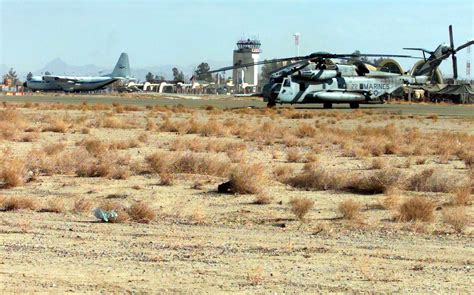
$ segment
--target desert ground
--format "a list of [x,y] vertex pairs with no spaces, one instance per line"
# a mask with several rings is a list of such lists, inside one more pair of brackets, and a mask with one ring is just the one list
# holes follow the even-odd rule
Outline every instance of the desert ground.
[[[94,97],[83,96],[62,96],[0,97],[0,293],[263,293],[471,293],[474,282],[474,209],[473,205],[474,169],[474,106],[420,104],[388,104],[352,110],[345,107],[328,110],[298,106],[269,109],[253,98],[188,99],[184,98]],[[103,223],[93,215],[94,208],[117,212],[118,217]],[[226,193],[216,190],[221,183],[227,183]]]

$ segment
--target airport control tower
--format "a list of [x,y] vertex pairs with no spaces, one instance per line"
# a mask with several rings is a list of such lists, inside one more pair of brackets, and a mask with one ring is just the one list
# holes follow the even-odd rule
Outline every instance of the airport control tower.
[[[233,64],[236,65],[238,64],[253,63],[258,61],[261,50],[260,48],[261,44],[259,40],[255,39],[243,39],[237,42],[237,48],[233,54]],[[243,87],[254,86],[253,88],[256,89],[258,82],[258,74],[259,76],[258,66],[249,67],[238,69],[233,69],[233,84],[236,85],[239,92],[242,91]]]

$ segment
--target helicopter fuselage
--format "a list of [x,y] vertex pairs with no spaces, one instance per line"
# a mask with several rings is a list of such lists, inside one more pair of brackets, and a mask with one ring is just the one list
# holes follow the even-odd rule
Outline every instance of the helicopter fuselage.
[[423,83],[427,80],[425,76],[419,76],[415,77],[384,72],[372,71],[365,71],[362,76],[355,66],[342,66],[338,65],[336,69],[304,69],[282,78],[283,79],[274,79],[264,86],[263,92],[264,100],[270,103],[269,105],[277,103],[283,104],[322,103],[326,106],[330,107],[332,103],[348,103],[353,107],[357,107],[362,103],[383,103],[385,97],[402,87],[405,84]]

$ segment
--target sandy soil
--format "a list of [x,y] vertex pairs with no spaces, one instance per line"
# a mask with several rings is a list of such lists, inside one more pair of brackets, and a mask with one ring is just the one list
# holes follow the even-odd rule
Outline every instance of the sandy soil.
[[[474,258],[474,209],[473,205],[463,206],[470,219],[460,234],[442,221],[442,212],[453,197],[452,192],[398,192],[404,198],[421,195],[431,199],[437,204],[433,222],[399,222],[392,220],[397,212],[380,207],[384,194],[364,195],[338,191],[310,191],[293,188],[274,179],[270,179],[264,192],[271,197],[271,204],[254,205],[255,194],[219,194],[215,189],[226,177],[196,174],[190,175],[177,174],[173,186],[160,185],[159,176],[153,173],[134,173],[126,179],[111,179],[107,177],[79,177],[73,174],[38,175],[34,180],[12,188],[0,189],[0,196],[31,196],[44,205],[52,198],[63,198],[66,209],[60,213],[26,210],[0,212],[0,292],[5,293],[28,293],[33,292],[70,293],[290,293],[345,292],[382,293],[472,293]],[[10,148],[18,157],[26,157],[31,150],[59,142],[64,143],[66,149],[75,149],[81,140],[93,137],[108,142],[135,138],[144,133],[148,134],[146,142],[117,152],[138,161],[156,150],[168,151],[176,138],[204,140],[226,139],[237,142],[244,142],[247,147],[242,160],[263,163],[269,175],[276,166],[284,165],[299,171],[305,163],[289,163],[286,158],[289,147],[279,144],[266,144],[229,135],[208,137],[155,130],[144,131],[147,119],[153,118],[159,124],[163,123],[163,113],[153,113],[146,109],[119,112],[113,115],[131,126],[121,128],[89,127],[89,134],[79,131],[104,114],[113,112],[114,108],[100,110],[55,109],[44,104],[35,107],[15,105],[15,110],[31,120],[27,125],[37,127],[39,137],[31,143],[16,139],[1,139],[0,148]],[[400,130],[415,127],[429,134],[438,132],[474,134],[472,116],[455,116],[449,106],[444,106],[436,116],[427,116],[421,105],[402,113],[373,108],[368,115],[334,117],[341,110],[291,110],[295,112],[312,113],[312,118],[291,119],[278,115],[271,116],[195,109],[190,113],[168,111],[166,117],[178,121],[190,118],[244,121],[257,125],[268,121],[292,130],[304,122],[312,124],[317,120],[322,124],[353,130],[359,125],[381,127],[391,122]],[[148,203],[157,214],[157,218],[146,224],[130,221],[123,223],[100,223],[90,212],[74,213],[73,202],[81,197],[92,201],[96,206],[106,199],[129,205],[139,201]],[[460,178],[470,174],[464,162],[454,156],[443,162],[438,155],[426,155],[422,165],[406,164],[408,158],[414,162],[418,157],[380,155],[392,166],[411,172],[433,167]],[[319,163],[327,167],[365,171],[374,156],[343,157],[339,146],[323,146],[318,155]],[[361,217],[356,220],[343,219],[337,209],[339,202],[352,198],[362,205]],[[290,210],[290,199],[307,197],[316,203],[301,223]],[[64,132],[40,132],[50,118],[66,118],[75,124]],[[303,146],[302,150],[309,151],[311,147]],[[20,131],[19,137],[28,132]]]

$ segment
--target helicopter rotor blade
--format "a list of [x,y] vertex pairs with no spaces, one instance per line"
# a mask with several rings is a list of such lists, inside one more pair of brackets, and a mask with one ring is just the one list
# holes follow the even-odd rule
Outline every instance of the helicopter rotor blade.
[[469,46],[474,44],[474,40],[471,40],[469,41],[464,44],[460,46],[455,49],[456,52],[465,48]]
[[208,73],[212,73],[219,72],[236,69],[250,67],[258,65],[268,64],[272,63],[292,61],[293,62],[297,62],[305,60],[314,61],[321,61],[325,59],[338,58],[347,58],[374,57],[388,57],[407,58],[411,58],[420,59],[420,57],[416,57],[407,55],[381,54],[335,54],[323,52],[317,52],[309,55],[303,56],[297,56],[282,58],[273,59],[256,62],[252,63],[236,64],[232,66],[224,67],[219,69],[208,71]]
[[449,25],[449,34],[450,42],[451,54],[453,70],[453,76],[454,80],[456,80],[458,75],[457,70],[457,64],[456,51],[454,45],[453,36],[452,25]]

